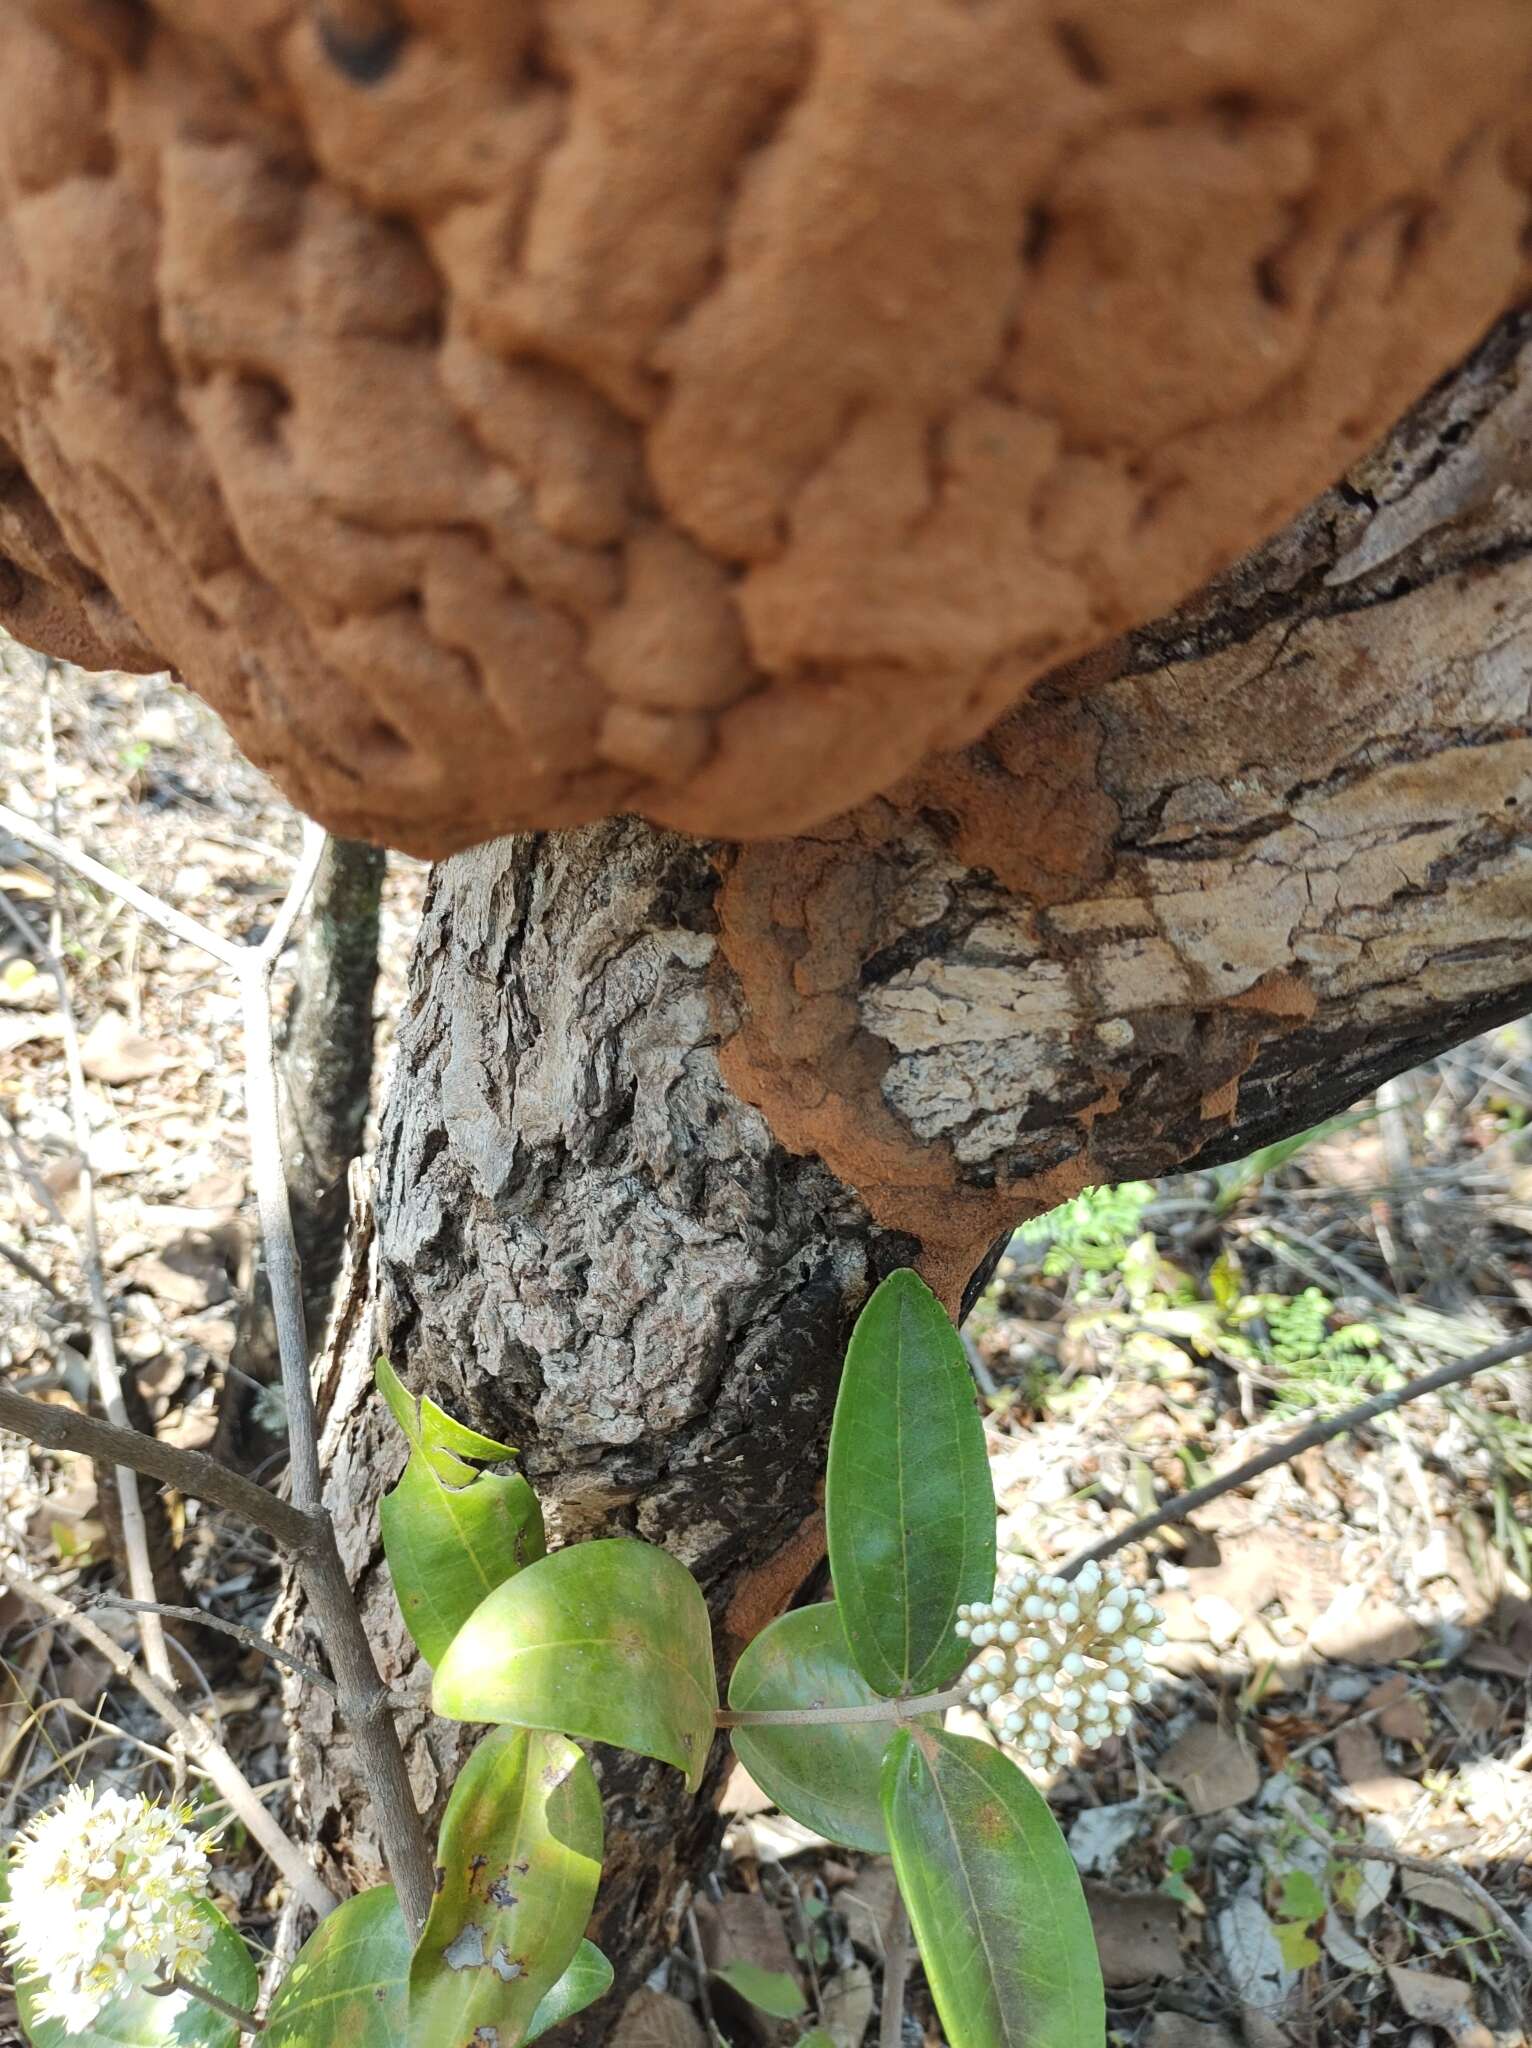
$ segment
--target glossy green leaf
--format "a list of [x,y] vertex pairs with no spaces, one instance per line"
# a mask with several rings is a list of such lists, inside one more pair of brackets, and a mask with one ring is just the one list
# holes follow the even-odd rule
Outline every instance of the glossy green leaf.
[[436,1893],[410,1969],[408,2044],[417,2048],[494,2038],[498,2048],[520,2048],[542,1999],[554,1989],[577,1954],[594,1904],[603,1850],[602,1798],[591,1767],[580,1748],[560,1734],[506,1727],[481,1741],[453,1787],[438,1840]]
[[433,1700],[436,1711],[446,1716],[555,1730],[623,1747],[673,1764],[685,1773],[690,1790],[698,1790],[712,1738],[717,1697],[708,1613],[698,1585],[682,1565],[663,1550],[632,1539],[603,1539],[569,1547],[526,1568],[491,1592],[457,1633],[436,1672]]
[[1032,1782],[1001,1751],[977,1740],[927,1728],[898,1732],[885,1760],[883,1798],[896,1875],[910,1914],[926,1975],[951,2048],[1101,2048],[1105,2040],[1104,1990],[1089,1914],[1077,1871],[1056,1821]]
[[799,1981],[785,1973],[769,1971],[748,1962],[737,1962],[715,1970],[713,1974],[754,2007],[772,2017],[783,2019],[794,2019],[806,2010],[806,2000]]
[[454,1419],[430,1397],[417,1397],[403,1384],[388,1358],[380,1354],[374,1364],[377,1385],[412,1450],[421,1454],[439,1479],[450,1485],[467,1486],[476,1475],[471,1460],[478,1464],[498,1462],[514,1455],[516,1448],[485,1436]]
[[608,1992],[614,1980],[612,1966],[600,1949],[585,1939],[562,1976],[537,2006],[524,2038],[529,2043],[586,2008]]
[[319,1925],[297,1956],[272,2001],[260,2048],[378,2048],[398,2048],[405,2039],[411,1944],[393,1887],[380,1886],[349,1899]]
[[[233,2021],[186,1995],[159,1998],[141,1990],[110,2004],[84,2029],[70,2032],[60,2020],[37,2017],[38,1985],[18,1975],[14,1985],[18,2016],[31,2048],[236,2048],[240,2034]],[[246,1945],[227,1919],[207,1902],[198,1905],[199,1914],[214,1925],[213,1941],[193,1980],[246,2011],[253,2011],[259,1994],[258,1976]]]
[[541,1506],[529,1484],[519,1475],[477,1474],[466,1487],[443,1484],[418,1452],[412,1454],[400,1482],[382,1501],[379,1512],[383,1546],[404,1620],[423,1657],[433,1666],[440,1662],[455,1634],[491,1590],[546,1552]]
[[[885,1723],[736,1728],[730,1732],[735,1752],[762,1791],[796,1820],[833,1841],[873,1853],[888,1853],[880,1796],[880,1773],[892,1727]],[[878,1699],[852,1662],[837,1604],[830,1602],[786,1612],[755,1636],[735,1667],[729,1689],[729,1706],[740,1711],[866,1705]]]
[[996,1514],[982,1425],[961,1340],[941,1304],[915,1273],[901,1269],[879,1285],[858,1319],[847,1353],[831,1434],[826,1485],[827,1538],[833,1579],[851,1653],[861,1673],[882,1696],[917,1695],[950,1684],[969,1653],[954,1631],[959,1603],[988,1600],[994,1585]]

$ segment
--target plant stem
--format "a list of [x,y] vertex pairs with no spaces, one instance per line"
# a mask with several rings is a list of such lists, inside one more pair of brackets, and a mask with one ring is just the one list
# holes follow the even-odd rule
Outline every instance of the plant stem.
[[179,1992],[192,1997],[230,2020],[244,2033],[257,2034],[263,2031],[265,2022],[217,1994],[177,1974],[162,1984],[148,1987],[152,1996],[167,1997]]
[[1352,1407],[1336,1417],[1314,1423],[1238,1467],[1198,1487],[1172,1497],[1155,1510],[1082,1551],[1059,1568],[1058,1576],[1072,1578],[1088,1562],[1110,1556],[1162,1527],[1183,1521],[1199,1508],[1311,1449],[1425,1396],[1463,1382],[1484,1371],[1515,1361],[1532,1351],[1532,1329],[1468,1359],[1451,1363]]
[[719,1728],[746,1726],[843,1725],[884,1722],[906,1723],[929,1714],[941,1713],[963,1704],[968,1696],[963,1687],[910,1698],[878,1700],[867,1705],[777,1710],[717,1710],[714,1725]]

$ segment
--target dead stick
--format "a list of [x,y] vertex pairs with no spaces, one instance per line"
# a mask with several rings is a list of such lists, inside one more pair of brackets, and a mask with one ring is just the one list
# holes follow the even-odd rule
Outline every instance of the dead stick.
[[188,1756],[196,1762],[252,1836],[313,1910],[323,1916],[334,1909],[336,1901],[303,1853],[260,1802],[235,1760],[205,1726],[185,1713],[175,1700],[85,1613],[0,1558],[0,1579],[21,1597],[78,1633],[180,1738]]
[[[200,1607],[155,1603],[155,1611],[164,1618],[184,1620],[225,1634],[287,1668],[304,1681],[332,1694],[337,1690],[334,1681],[314,1667],[273,1643],[246,1625],[215,1615]],[[142,1603],[109,1593],[97,1595],[96,1606],[122,1611],[138,1612]]]
[[899,2048],[902,2042],[906,1986],[909,1966],[910,1924],[907,1909],[896,1885],[892,1902],[882,1932],[884,1951],[884,1967],[879,2035],[880,2048]]
[[192,1498],[204,1499],[252,1523],[300,1558],[317,1540],[317,1523],[289,1502],[200,1452],[171,1445],[150,1436],[0,1387],[0,1427],[47,1449],[68,1451],[135,1470]]
[[404,1917],[417,1934],[429,1911],[434,1881],[432,1853],[418,1813],[389,1701],[322,1502],[315,1412],[287,1183],[282,1161],[270,1009],[270,979],[283,945],[309,892],[323,850],[324,833],[306,825],[304,855],[267,937],[259,947],[241,946],[222,938],[6,806],[0,804],[0,829],[49,854],[176,936],[235,970],[239,979],[246,1039],[246,1095],[251,1128],[252,1165],[263,1231],[292,1443],[292,1488],[296,1506],[320,1519],[319,1537],[299,1562],[302,1582],[336,1675],[341,1716],[353,1738],[362,1775],[378,1814],[379,1830]]
[[1071,1578],[1088,1562],[1109,1556],[1164,1526],[1180,1522],[1201,1507],[1311,1449],[1423,1397],[1452,1386],[1532,1352],[1532,1330],[1468,1359],[1452,1363],[1372,1398],[1330,1419],[1316,1422],[1244,1464],[1196,1488],[1171,1497],[1157,1509],[1073,1556],[1058,1575]]

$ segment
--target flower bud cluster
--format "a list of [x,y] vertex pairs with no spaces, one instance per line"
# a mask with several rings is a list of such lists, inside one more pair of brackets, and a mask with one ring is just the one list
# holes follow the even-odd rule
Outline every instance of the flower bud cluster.
[[962,1676],[970,1704],[984,1713],[1004,1744],[1037,1766],[1069,1764],[1077,1743],[1087,1748],[1127,1729],[1135,1707],[1152,1696],[1147,1674],[1148,1650],[1164,1642],[1158,1609],[1115,1570],[1088,1563],[1072,1583],[1023,1564],[1001,1572],[991,1602],[960,1605],[956,1631],[977,1652]]
[[141,1795],[126,1797],[114,1790],[75,1786],[31,1823],[12,1846],[7,1872],[10,1900],[0,1911],[0,1924],[14,1969],[28,1981],[39,2018],[61,2021],[70,2034],[86,2031],[106,2006],[152,1982],[194,1974],[212,1939],[215,1922],[198,1908],[209,1892],[208,1837],[191,1833],[186,1810],[161,1807]]

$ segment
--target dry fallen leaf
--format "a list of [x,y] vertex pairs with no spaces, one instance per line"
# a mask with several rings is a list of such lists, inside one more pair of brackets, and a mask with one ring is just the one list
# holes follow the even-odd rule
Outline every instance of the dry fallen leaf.
[[1395,1603],[1364,1583],[1343,1587],[1307,1632],[1311,1649],[1329,1660],[1367,1665],[1390,1664],[1416,1655],[1424,1639],[1421,1629]]
[[1143,2039],[1143,2048],[1235,2048],[1233,2037],[1222,2025],[1201,2022],[1176,2012],[1162,2011],[1155,2014]]
[[1363,1806],[1380,1813],[1402,1812],[1413,1806],[1420,1796],[1420,1787],[1412,1781],[1390,1770],[1386,1763],[1379,1738],[1371,1727],[1365,1724],[1352,1724],[1338,1729],[1333,1738],[1336,1761],[1341,1776]]
[[1441,1703],[1456,1724],[1469,1734],[1487,1733],[1498,1725],[1503,1711],[1500,1701],[1491,1690],[1461,1675],[1447,1683],[1441,1690]]
[[1194,1813],[1203,1814],[1239,1804],[1254,1796],[1260,1785],[1260,1768],[1255,1758],[1236,1735],[1211,1722],[1199,1722],[1184,1733],[1164,1752],[1156,1767],[1158,1775],[1184,1793]]
[[1433,1911],[1441,1913],[1482,1933],[1491,1933],[1494,1924],[1492,1918],[1472,1895],[1448,1876],[1405,1869],[1401,1874],[1401,1889],[1406,1898]]
[[610,2038],[610,2048],[707,2048],[707,2038],[701,2022],[689,2006],[669,1994],[640,1989],[631,1996]]
[[127,1085],[163,1073],[178,1064],[178,1055],[160,1042],[135,1032],[120,1011],[105,1009],[81,1044],[81,1059],[87,1077],[109,1086]]
[[1386,1973],[1407,2017],[1444,2029],[1461,2048],[1493,2048],[1493,2037],[1474,2014],[1471,1985],[1462,1980],[1414,1968],[1390,1966]]
[[1128,1893],[1088,1882],[1085,1891],[1098,1947],[1103,1977],[1108,1986],[1124,1986],[1158,1978],[1177,1978],[1184,1974],[1179,1935],[1180,1915],[1175,1902],[1161,1893]]

